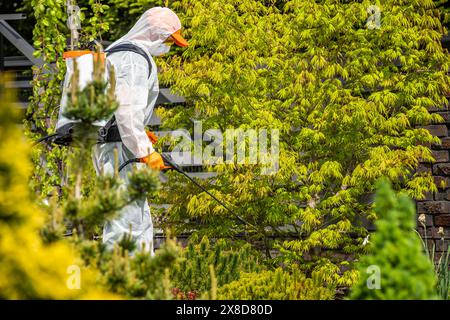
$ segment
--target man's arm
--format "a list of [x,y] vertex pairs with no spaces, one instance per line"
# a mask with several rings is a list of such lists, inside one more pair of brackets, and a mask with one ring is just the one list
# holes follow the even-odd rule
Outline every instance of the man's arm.
[[147,107],[148,93],[151,84],[148,78],[148,64],[146,60],[138,54],[131,52],[127,52],[122,55],[116,55],[121,58],[120,67],[116,72],[116,98],[119,103],[119,108],[115,111],[115,116],[119,132],[123,143],[133,154],[137,158],[142,158],[154,152],[153,146],[146,133],[145,128],[145,112]]

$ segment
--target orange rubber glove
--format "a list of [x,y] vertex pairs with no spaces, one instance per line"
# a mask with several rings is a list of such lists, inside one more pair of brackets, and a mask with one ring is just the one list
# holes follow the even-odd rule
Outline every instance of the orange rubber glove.
[[162,170],[165,169],[170,168],[170,166],[166,166],[161,156],[158,152],[155,151],[148,156],[140,159],[140,162],[146,163],[150,168],[158,170]]

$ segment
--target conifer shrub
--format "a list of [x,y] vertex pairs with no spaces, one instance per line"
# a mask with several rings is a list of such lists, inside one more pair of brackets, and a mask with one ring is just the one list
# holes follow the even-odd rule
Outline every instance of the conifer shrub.
[[102,274],[101,284],[110,291],[117,293],[129,298],[148,299],[173,299],[172,292],[173,282],[170,276],[170,272],[178,259],[181,249],[174,240],[168,239],[162,247],[153,256],[146,252],[137,252],[132,256],[129,255],[129,251],[120,246],[116,246],[113,252],[104,252],[96,262]]
[[288,273],[280,268],[273,270],[265,270],[261,272],[247,273],[243,274],[240,279],[218,288],[218,299],[243,300],[326,300],[333,299],[334,295],[334,289],[321,285],[320,280],[308,278],[297,270],[292,273]]
[[[219,287],[239,279],[241,274],[251,272],[258,272],[265,269],[264,262],[261,255],[248,244],[236,243],[230,243],[221,238],[213,243],[206,237],[203,237],[199,243],[190,242],[187,247],[183,250],[177,263],[171,271],[174,286],[174,293],[175,297],[181,299],[189,297],[189,292],[197,298],[204,298],[209,295],[213,285],[213,277],[215,282],[215,286]],[[214,268],[212,276],[210,268]]]

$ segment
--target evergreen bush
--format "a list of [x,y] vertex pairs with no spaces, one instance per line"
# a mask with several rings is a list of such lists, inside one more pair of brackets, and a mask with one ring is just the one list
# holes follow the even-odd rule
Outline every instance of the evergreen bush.
[[243,274],[240,279],[224,286],[218,289],[218,299],[243,300],[328,300],[334,298],[334,289],[321,286],[320,282],[310,278],[307,278],[297,270],[292,274],[286,272],[279,268],[275,270],[268,270],[256,273],[251,273]]

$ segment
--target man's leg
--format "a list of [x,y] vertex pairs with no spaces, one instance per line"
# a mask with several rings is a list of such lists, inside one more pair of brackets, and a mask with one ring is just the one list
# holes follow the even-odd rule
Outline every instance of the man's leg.
[[[103,242],[108,249],[112,249],[115,243],[119,242],[126,235],[131,236],[131,239],[135,242],[137,250],[144,250],[150,252],[153,256],[153,225],[149,207],[146,198],[135,201],[124,207],[114,219],[106,222],[103,231]],[[134,157],[124,148],[122,143],[110,143],[93,146],[93,156],[94,166],[98,175],[114,174],[114,149],[117,148],[119,165]],[[120,173],[120,178],[124,180],[126,185],[128,182],[128,175],[132,170],[132,166],[145,166],[145,164],[130,164],[123,169]]]
[[132,203],[123,208],[115,219],[108,221],[105,225],[103,231],[103,242],[107,247],[108,249],[112,249],[115,243],[119,242],[125,235],[131,236],[131,240],[136,244],[136,249],[148,251],[153,255],[153,226],[149,208],[147,202],[140,200]]

